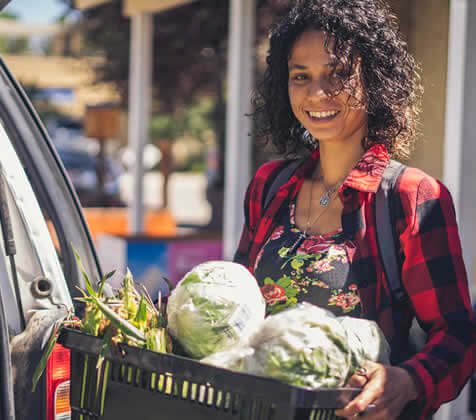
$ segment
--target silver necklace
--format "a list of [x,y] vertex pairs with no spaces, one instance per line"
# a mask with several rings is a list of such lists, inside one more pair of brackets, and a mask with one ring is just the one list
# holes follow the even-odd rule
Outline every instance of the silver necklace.
[[304,235],[308,235],[307,234],[309,230],[321,217],[326,211],[330,203],[334,197],[333,195],[338,188],[338,184],[334,185],[333,187],[328,189],[321,195],[320,200],[320,206],[325,208],[311,221],[311,211],[313,199],[314,181],[323,181],[323,177],[321,176],[311,180],[311,190],[309,196],[309,203],[308,208],[306,225],[304,231]]
[[[317,179],[323,183],[325,190],[323,194],[321,196],[319,202],[321,207],[327,207],[330,203],[332,201],[332,197],[331,196],[339,189],[343,182],[345,178],[341,180],[337,183],[329,187],[325,184],[324,180],[322,175]],[[311,186],[311,195],[312,193],[312,184]]]
[[[308,233],[310,229],[322,216],[326,212],[329,207],[330,202],[334,199],[334,194],[339,188],[343,181],[342,181],[328,189],[321,195],[320,202],[321,207],[324,209],[311,221],[311,209],[313,200],[312,197],[313,197],[314,183],[317,179],[313,178],[311,180],[311,190],[309,196],[309,203],[307,211],[307,218],[305,226],[304,231],[300,232],[294,242],[287,251],[285,255],[290,255],[294,253],[303,241],[305,239],[308,237]],[[320,176],[319,180],[323,179]]]

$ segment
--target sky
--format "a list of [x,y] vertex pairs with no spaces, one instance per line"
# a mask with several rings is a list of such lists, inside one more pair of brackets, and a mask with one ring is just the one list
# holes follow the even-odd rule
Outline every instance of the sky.
[[57,17],[61,15],[65,8],[60,0],[11,0],[10,4],[4,10],[17,14],[23,22],[32,23],[39,23],[44,24],[53,22]]

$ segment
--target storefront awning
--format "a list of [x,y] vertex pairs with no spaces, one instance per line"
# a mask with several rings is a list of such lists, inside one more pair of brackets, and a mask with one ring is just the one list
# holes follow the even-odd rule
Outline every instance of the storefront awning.
[[112,1],[114,0],[75,0],[74,4],[76,8],[81,9],[79,10],[84,10],[98,6]]
[[20,37],[47,36],[51,36],[55,35],[59,33],[64,29],[63,25],[57,24],[37,24],[25,23],[18,21],[7,19],[0,19],[0,35],[9,38]]
[[[192,2],[197,0],[125,0],[123,3],[123,11],[126,16],[130,16],[142,13],[157,13]],[[91,8],[116,0],[75,0],[75,7],[82,10]]]

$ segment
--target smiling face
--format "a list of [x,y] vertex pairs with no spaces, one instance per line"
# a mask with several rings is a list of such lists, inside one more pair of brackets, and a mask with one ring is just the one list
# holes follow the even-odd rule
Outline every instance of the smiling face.
[[343,89],[336,95],[331,95],[339,84],[338,76],[341,69],[338,67],[333,71],[331,56],[325,48],[325,34],[321,31],[311,30],[305,32],[297,39],[292,48],[288,63],[289,74],[288,85],[288,90],[292,111],[297,119],[320,143],[327,142],[361,142],[367,131],[367,113],[361,99],[365,97],[360,75],[360,64],[358,60],[352,71],[348,84],[355,95],[351,95],[348,88]]

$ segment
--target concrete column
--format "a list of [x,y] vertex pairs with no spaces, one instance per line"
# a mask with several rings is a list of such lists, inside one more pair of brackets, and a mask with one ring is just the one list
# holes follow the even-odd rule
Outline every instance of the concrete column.
[[139,13],[131,17],[130,69],[129,104],[128,141],[134,151],[135,160],[133,167],[133,199],[129,211],[129,230],[131,234],[140,234],[143,230],[144,208],[143,189],[143,181],[144,175],[143,156],[144,146],[148,142],[150,119],[153,61],[153,15],[149,13]]
[[476,167],[473,160],[476,155],[476,144],[475,140],[476,126],[476,85],[473,80],[476,69],[476,3],[471,0],[451,0],[449,44],[448,55],[448,67],[444,164],[444,180],[452,192],[459,222],[464,256],[468,273],[472,282],[473,297],[476,297],[476,292],[473,273],[473,261],[476,249],[476,222],[473,211],[476,207]]
[[443,173],[443,158],[445,123],[445,112],[448,48],[449,14],[449,0],[421,0],[415,1],[411,0],[407,5],[406,21],[410,23],[409,46],[417,61],[421,66],[424,91],[422,107],[420,135],[417,141],[416,148],[411,157],[411,165],[420,168],[438,179],[442,179]]
[[254,50],[256,9],[255,0],[230,0],[230,17],[228,87],[226,154],[224,220],[224,259],[231,259],[238,243],[243,221],[243,200],[247,185],[250,179],[251,143],[251,118],[244,116],[251,111],[250,96],[254,81]]
[[[469,277],[472,284],[473,298],[476,291],[474,287],[473,264],[476,241],[476,224],[474,213],[476,206],[476,169],[474,162],[476,151],[475,133],[476,129],[476,85],[473,79],[476,72],[476,3],[472,0],[450,0],[450,20],[448,58],[448,73],[447,84],[445,142],[444,157],[444,181],[451,191],[454,199],[459,223],[464,258]],[[468,386],[455,401],[442,407],[434,418],[438,420],[448,420],[452,419],[469,420],[468,407]]]
[[448,53],[448,64],[445,129],[444,166],[444,181],[451,191],[458,211],[459,209],[461,172],[463,137],[464,104],[465,98],[465,78],[466,70],[465,66],[466,60],[467,18],[468,7],[466,0],[452,0],[450,7],[450,23]]

